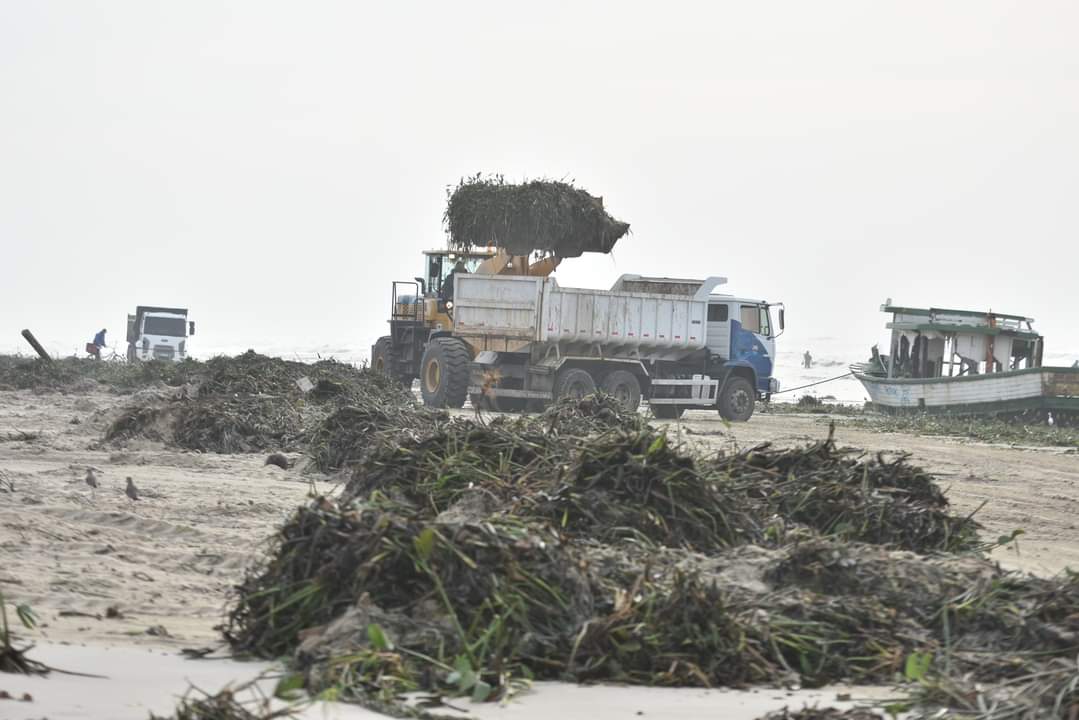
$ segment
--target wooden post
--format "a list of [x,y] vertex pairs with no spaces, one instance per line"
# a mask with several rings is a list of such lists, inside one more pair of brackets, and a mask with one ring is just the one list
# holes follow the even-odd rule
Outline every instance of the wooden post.
[[23,329],[21,334],[43,360],[51,362],[52,359],[35,337],[29,329]]

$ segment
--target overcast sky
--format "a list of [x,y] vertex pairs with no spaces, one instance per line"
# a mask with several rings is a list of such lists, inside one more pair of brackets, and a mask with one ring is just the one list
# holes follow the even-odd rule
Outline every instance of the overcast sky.
[[882,336],[881,302],[997,310],[1034,316],[1051,352],[1079,352],[1079,4],[1072,2],[583,2],[201,2],[0,0],[0,349],[26,349],[17,333],[29,326],[57,352],[71,353],[103,326],[122,341],[126,313],[139,304],[187,305],[198,325],[196,348],[367,345],[386,328],[391,282],[421,273],[421,250],[441,246],[446,187],[477,171],[573,179],[633,227],[612,255],[567,261],[556,275],[563,285],[607,287],[622,273],[729,277],[728,291],[787,304],[788,342],[800,346],[834,338],[858,348]]

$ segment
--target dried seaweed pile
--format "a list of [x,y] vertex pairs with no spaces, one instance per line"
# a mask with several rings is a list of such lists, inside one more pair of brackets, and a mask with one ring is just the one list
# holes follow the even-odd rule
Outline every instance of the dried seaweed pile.
[[977,556],[930,558],[871,546],[818,539],[768,550],[740,548],[706,555],[653,553],[635,544],[608,546],[561,537],[552,526],[501,519],[480,523],[432,522],[373,505],[343,508],[327,501],[300,511],[286,527],[263,575],[249,577],[230,618],[228,637],[237,648],[272,658],[292,650],[311,690],[339,687],[356,694],[423,689],[477,694],[481,699],[511,691],[514,678],[609,680],[644,684],[708,686],[784,682],[818,685],[834,681],[883,682],[901,678],[911,657],[927,657],[960,673],[977,672],[981,682],[1024,677],[1038,658],[1070,657],[1078,627],[1079,580],[1037,580],[1012,577]]
[[628,232],[629,224],[613,219],[604,209],[602,199],[564,182],[539,180],[510,185],[499,176],[485,178],[478,175],[462,182],[450,193],[444,219],[451,247],[466,250],[474,246],[498,246],[513,255],[527,256],[535,252],[549,253],[564,258],[577,257],[586,252],[610,253],[617,241]]
[[[781,450],[766,446],[715,458],[699,458],[671,445],[666,434],[646,425],[629,432],[619,429],[602,434],[574,433],[567,420],[552,425],[552,415],[539,418],[499,419],[486,425],[461,419],[444,425],[427,436],[374,449],[355,470],[341,500],[362,501],[376,492],[405,504],[425,519],[433,519],[467,499],[467,518],[479,522],[489,514],[553,522],[565,533],[606,541],[627,538],[659,545],[709,552],[741,544],[775,545],[810,533],[922,552],[971,549],[977,543],[975,522],[949,513],[947,500],[927,474],[902,459],[860,458],[852,451],[838,449],[832,439],[801,448]],[[575,421],[580,432],[598,428],[588,415]]]
[[[366,701],[416,690],[488,698],[506,696],[530,679],[599,680],[655,685],[738,686],[747,684],[917,681],[925,708],[961,704],[990,683],[1003,683],[1009,702],[1031,702],[1035,682],[1064,698],[1050,716],[1060,717],[1079,700],[1078,682],[1068,686],[1067,666],[1079,648],[1079,576],[1041,579],[1006,573],[984,556],[971,518],[953,515],[932,478],[900,457],[869,456],[837,447],[832,438],[800,448],[760,447],[706,457],[676,446],[667,435],[597,398],[557,405],[542,416],[482,421],[457,418],[390,434],[365,415],[340,414],[341,426],[370,424],[370,449],[356,455],[351,479],[337,501],[322,498],[296,511],[237,589],[224,632],[234,648],[268,658],[290,654],[308,689]],[[389,422],[413,423],[410,415],[389,413]]]
[[71,357],[49,361],[11,356],[0,356],[0,389],[28,389],[49,390],[90,389],[99,388],[124,393],[158,385],[179,386],[191,381],[200,371],[202,364],[191,359],[177,364],[155,361],[132,363],[118,363]]
[[402,403],[398,397],[398,387],[388,387],[387,393],[368,393],[352,399],[352,403],[338,408],[323,419],[312,432],[308,444],[308,452],[319,470],[326,472],[348,467],[360,460],[372,447],[385,447],[401,441],[418,439],[433,431],[439,423],[445,421],[446,415],[420,406],[410,398]]
[[[115,420],[106,433],[106,441],[116,441],[139,437],[161,441],[194,451],[228,453],[273,450],[295,451],[310,447],[320,469],[329,469],[345,459],[353,446],[362,446],[368,430],[375,424],[385,428],[402,426],[407,414],[413,422],[423,415],[408,392],[381,375],[330,360],[309,364],[267,357],[250,351],[235,357],[216,357],[203,365],[194,395],[152,404],[132,404]],[[374,418],[366,430],[356,424],[346,407],[356,408]],[[313,387],[306,393],[300,385],[301,378],[310,382]],[[338,423],[328,423],[336,415]]]

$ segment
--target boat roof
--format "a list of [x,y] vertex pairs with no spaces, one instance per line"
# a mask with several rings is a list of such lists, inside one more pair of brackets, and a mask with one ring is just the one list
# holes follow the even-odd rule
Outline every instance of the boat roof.
[[893,321],[886,324],[886,328],[904,331],[930,331],[978,335],[1008,335],[1023,338],[1039,338],[1039,334],[1033,329],[1033,319],[1025,316],[988,311],[978,311],[941,308],[918,308],[894,305],[889,301],[881,306],[881,311],[893,314]]

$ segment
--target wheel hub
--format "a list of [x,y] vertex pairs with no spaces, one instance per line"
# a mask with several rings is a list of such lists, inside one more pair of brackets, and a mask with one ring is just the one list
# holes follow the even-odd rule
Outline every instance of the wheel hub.
[[427,366],[425,374],[425,384],[428,391],[433,393],[437,391],[440,385],[441,379],[441,370],[439,362],[435,359],[431,359]]

